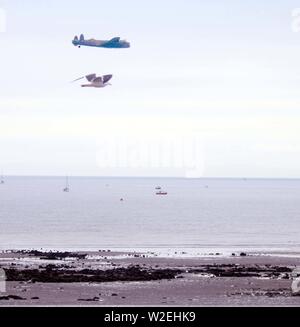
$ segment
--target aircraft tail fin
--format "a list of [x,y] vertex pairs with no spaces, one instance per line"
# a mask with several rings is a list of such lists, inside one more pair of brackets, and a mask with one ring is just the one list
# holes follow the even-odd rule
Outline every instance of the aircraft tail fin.
[[80,41],[84,41],[84,35],[82,33],[80,36]]
[[75,35],[74,40],[74,41],[78,41],[79,40],[77,35],[76,37]]

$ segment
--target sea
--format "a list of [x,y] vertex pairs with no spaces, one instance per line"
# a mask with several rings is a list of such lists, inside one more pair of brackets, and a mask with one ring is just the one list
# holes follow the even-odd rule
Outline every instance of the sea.
[[[300,180],[286,179],[191,179],[169,178],[121,178],[69,177],[70,192],[62,192],[66,182],[65,177],[5,177],[5,184],[0,184],[0,249],[48,249],[89,250],[112,249],[166,249],[204,253],[215,251],[251,250],[288,252],[292,253],[300,251]],[[157,195],[156,187],[160,187],[168,195]]]

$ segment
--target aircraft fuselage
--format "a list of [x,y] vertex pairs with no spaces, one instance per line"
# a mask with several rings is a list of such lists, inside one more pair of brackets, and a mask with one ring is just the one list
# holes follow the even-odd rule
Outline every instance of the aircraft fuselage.
[[79,40],[76,36],[72,42],[74,46],[79,46],[77,47],[86,46],[93,47],[112,48],[128,48],[130,47],[130,43],[124,40],[120,40],[119,38],[113,38],[115,39],[104,41],[106,40],[99,40],[93,39],[85,40],[83,36],[81,36]]

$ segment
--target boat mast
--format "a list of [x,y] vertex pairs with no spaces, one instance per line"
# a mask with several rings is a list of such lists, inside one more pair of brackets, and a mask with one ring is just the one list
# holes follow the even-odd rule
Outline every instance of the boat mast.
[[69,179],[67,175],[66,177],[66,185],[64,189],[62,190],[65,192],[69,192],[70,188],[69,187]]

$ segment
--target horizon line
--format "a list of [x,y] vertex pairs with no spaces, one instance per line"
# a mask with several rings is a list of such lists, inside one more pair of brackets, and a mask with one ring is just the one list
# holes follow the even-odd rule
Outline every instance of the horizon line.
[[130,179],[138,179],[142,178],[155,179],[185,179],[189,180],[208,179],[228,179],[251,180],[255,180],[259,179],[270,180],[274,179],[281,180],[300,180],[300,177],[245,177],[215,176],[197,177],[171,176],[112,176],[90,175],[74,175],[70,174],[62,175],[27,175],[23,174],[17,175],[10,174],[6,175],[2,175],[3,178],[10,177],[18,177],[47,178],[64,178],[67,176],[71,178],[101,178]]

